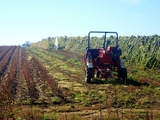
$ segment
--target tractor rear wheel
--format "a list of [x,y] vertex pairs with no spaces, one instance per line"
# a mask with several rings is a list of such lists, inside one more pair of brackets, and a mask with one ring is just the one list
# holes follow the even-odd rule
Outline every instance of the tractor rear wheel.
[[125,68],[121,68],[120,72],[120,76],[122,80],[123,84],[127,84],[127,69]]
[[90,83],[91,82],[92,74],[92,68],[87,68],[85,71],[85,81],[86,83]]
[[100,71],[98,70],[96,70],[96,78],[99,78],[100,76]]

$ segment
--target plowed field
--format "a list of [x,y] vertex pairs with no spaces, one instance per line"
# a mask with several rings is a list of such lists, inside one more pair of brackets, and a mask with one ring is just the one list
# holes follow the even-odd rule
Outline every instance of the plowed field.
[[[160,81],[159,79],[148,77],[154,72],[150,72],[145,79],[134,80],[134,78],[129,78],[129,85],[124,85],[119,81],[115,78],[112,78],[107,81],[99,80],[95,80],[90,84],[86,84],[84,81],[84,73],[83,56],[75,53],[70,52],[66,50],[48,51],[44,49],[34,47],[25,49],[19,46],[0,46],[0,118],[2,119],[6,118],[25,119],[29,120],[34,119],[38,120],[41,119],[67,119],[65,120],[74,119],[140,119],[138,118],[147,119],[156,119],[160,118],[160,113],[159,109],[160,103]],[[129,75],[137,74],[129,72]]]

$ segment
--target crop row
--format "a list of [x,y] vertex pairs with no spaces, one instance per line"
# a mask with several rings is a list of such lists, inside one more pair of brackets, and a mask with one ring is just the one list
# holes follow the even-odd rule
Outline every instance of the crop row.
[[[41,99],[42,100],[45,98],[49,100],[49,97],[58,96],[64,97],[58,87],[58,83],[49,75],[47,70],[45,68],[36,58],[33,58],[29,61],[24,49],[19,46],[1,46],[0,49],[0,94],[0,98],[3,102],[4,98],[6,99],[10,99],[14,101],[17,100],[24,101],[22,100],[36,101]],[[3,96],[5,95],[6,97]]]

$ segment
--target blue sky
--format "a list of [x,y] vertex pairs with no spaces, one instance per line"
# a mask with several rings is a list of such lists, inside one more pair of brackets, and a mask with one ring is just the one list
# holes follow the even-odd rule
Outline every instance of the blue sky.
[[22,45],[25,41],[36,42],[48,37],[62,36],[66,35],[67,36],[86,36],[89,31],[97,30],[95,31],[114,31],[118,32],[120,36],[141,35],[149,35],[158,34],[159,36],[160,30],[160,0],[0,0],[0,45]]

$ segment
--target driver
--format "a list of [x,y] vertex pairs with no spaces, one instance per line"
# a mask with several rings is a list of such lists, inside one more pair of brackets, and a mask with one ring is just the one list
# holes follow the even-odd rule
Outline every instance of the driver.
[[119,57],[122,53],[120,48],[118,47],[120,46],[116,46],[111,52],[113,62],[117,63],[119,59]]

